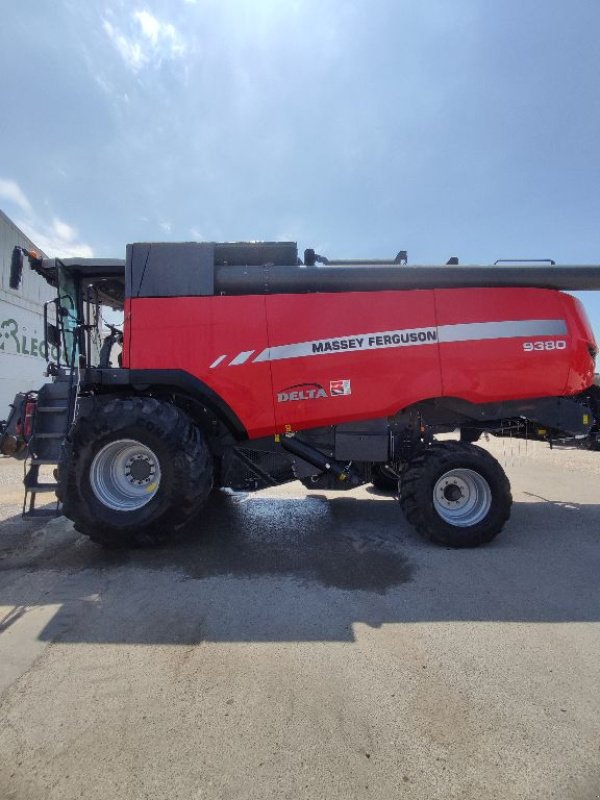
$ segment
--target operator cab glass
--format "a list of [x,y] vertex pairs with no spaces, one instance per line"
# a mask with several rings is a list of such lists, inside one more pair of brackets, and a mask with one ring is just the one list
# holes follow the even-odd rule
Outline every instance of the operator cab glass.
[[79,354],[80,348],[77,334],[79,317],[79,281],[69,269],[65,267],[58,261],[57,277],[58,275],[57,317],[61,338],[60,346],[62,355],[62,361],[67,364],[74,363]]

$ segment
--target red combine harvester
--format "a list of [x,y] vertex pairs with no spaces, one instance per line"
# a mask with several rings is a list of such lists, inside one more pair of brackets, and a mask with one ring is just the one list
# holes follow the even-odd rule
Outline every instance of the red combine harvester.
[[[29,459],[24,510],[34,514],[36,494],[56,491],[62,511],[82,533],[105,545],[147,545],[167,541],[195,517],[214,486],[253,491],[298,479],[310,489],[350,489],[366,482],[399,488],[400,503],[409,521],[432,541],[465,548],[487,542],[500,532],[511,511],[510,485],[499,463],[475,442],[482,433],[594,447],[600,434],[600,394],[594,383],[596,344],[581,303],[561,290],[600,290],[600,267],[509,264],[490,266],[407,266],[404,252],[393,262],[329,261],[308,249],[301,263],[295,243],[140,243],[127,246],[126,260],[46,259],[15,249],[11,284],[18,288],[26,255],[32,268],[57,288],[57,297],[46,309],[46,336],[51,382],[17,397],[0,443],[2,453]],[[124,310],[124,326],[100,340],[102,305]],[[38,470],[45,464],[58,464],[58,484],[41,483]],[[460,441],[437,441],[435,435],[460,429]]]

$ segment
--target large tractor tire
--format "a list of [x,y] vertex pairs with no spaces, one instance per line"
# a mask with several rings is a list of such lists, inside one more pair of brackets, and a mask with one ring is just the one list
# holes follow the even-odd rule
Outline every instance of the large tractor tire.
[[59,469],[59,498],[63,504],[63,513],[73,521],[77,530],[107,547],[151,546],[168,542],[195,516],[211,491],[213,483],[213,467],[212,458],[202,432],[183,411],[171,404],[147,397],[132,397],[98,401],[93,413],[82,418],[77,422],[66,444]]
[[385,464],[373,464],[371,468],[371,480],[373,485],[382,492],[397,492],[398,488],[399,476],[389,467]]
[[435,443],[421,451],[403,470],[400,485],[400,502],[407,519],[421,535],[439,544],[459,548],[475,547],[490,542],[502,529],[510,515],[512,500],[509,481],[499,463],[486,451],[476,445],[459,442],[450,441],[442,443]]

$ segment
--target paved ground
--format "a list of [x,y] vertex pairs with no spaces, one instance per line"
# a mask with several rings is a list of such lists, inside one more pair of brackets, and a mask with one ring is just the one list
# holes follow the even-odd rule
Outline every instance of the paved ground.
[[527,798],[586,800],[600,797],[600,506],[598,502],[600,454],[550,451],[509,442],[492,445],[511,477],[516,503],[507,531],[488,548],[462,553],[422,543],[404,522],[395,501],[366,487],[341,496],[305,492],[299,484],[255,495],[224,498],[206,509],[197,540],[155,552],[104,553],[59,519],[44,528],[20,522],[19,466],[0,461],[0,694],[0,796],[2,800],[182,798],[403,798],[472,800]]

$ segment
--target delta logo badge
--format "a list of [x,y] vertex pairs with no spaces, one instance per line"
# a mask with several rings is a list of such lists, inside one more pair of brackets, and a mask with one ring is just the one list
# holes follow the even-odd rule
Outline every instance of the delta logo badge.
[[297,384],[285,388],[277,392],[277,402],[283,403],[343,396],[351,395],[351,382],[348,378],[341,380],[331,380],[329,386],[329,394],[321,384],[315,383],[309,383]]
[[344,379],[342,380],[334,380],[330,381],[330,397],[340,396],[344,396],[351,395],[351,379]]

